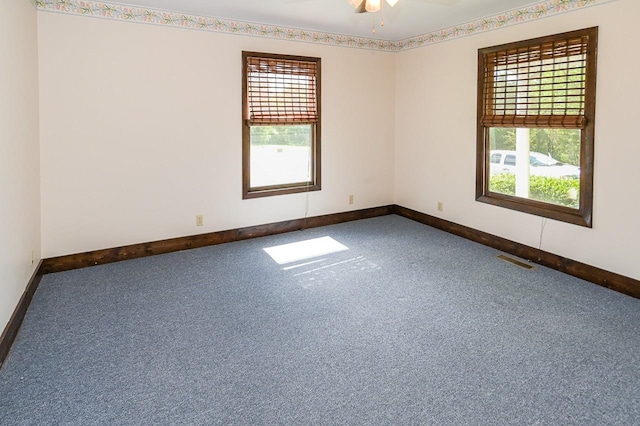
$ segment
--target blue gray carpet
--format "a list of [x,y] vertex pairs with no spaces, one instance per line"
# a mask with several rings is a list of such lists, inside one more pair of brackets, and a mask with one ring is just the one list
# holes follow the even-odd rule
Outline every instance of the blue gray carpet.
[[[530,271],[497,259],[494,250],[394,215],[44,276],[12,350],[0,374],[0,425],[70,424],[217,424],[232,425],[276,424],[591,425],[640,425],[640,301],[540,266]],[[263,249],[330,236],[343,250],[305,255],[309,246],[293,247],[294,261],[278,263]]]

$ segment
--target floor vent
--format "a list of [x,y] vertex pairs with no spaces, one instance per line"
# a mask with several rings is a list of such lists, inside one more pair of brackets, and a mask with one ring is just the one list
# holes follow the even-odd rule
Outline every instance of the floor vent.
[[505,255],[496,255],[497,258],[502,260],[513,264],[526,269],[529,270],[534,269],[534,266],[516,259],[514,259]]

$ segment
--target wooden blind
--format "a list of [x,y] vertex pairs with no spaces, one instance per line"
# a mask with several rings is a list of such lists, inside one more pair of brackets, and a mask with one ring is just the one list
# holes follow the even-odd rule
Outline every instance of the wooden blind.
[[317,100],[317,88],[318,64],[314,61],[293,60],[267,57],[255,57],[249,56],[246,61],[247,95],[247,109],[245,118],[250,125],[287,124],[310,124],[318,121]]
[[589,35],[581,35],[567,38],[484,53],[484,71],[482,96],[483,108],[482,125],[490,127],[584,128],[586,123],[585,112],[585,104],[587,81],[587,57],[589,49]]

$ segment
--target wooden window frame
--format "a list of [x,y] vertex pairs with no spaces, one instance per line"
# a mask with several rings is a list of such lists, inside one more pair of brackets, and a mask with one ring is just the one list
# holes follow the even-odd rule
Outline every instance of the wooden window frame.
[[[476,197],[477,201],[556,220],[592,228],[593,192],[594,148],[596,76],[598,27],[584,29],[496,46],[478,50],[477,134],[476,165]],[[584,36],[589,37],[586,52],[586,74],[583,119],[571,124],[556,123],[555,126],[546,126],[524,117],[517,117],[517,123],[511,123],[505,127],[544,128],[581,128],[580,171],[580,189],[579,208],[577,209],[534,200],[489,191],[490,144],[489,133],[490,127],[504,127],[495,124],[485,117],[487,109],[492,107],[487,99],[492,99],[491,88],[485,89],[485,73],[491,72],[486,61],[487,55],[499,51],[515,50]]]
[[[243,177],[242,190],[242,198],[247,199],[263,197],[307,192],[321,190],[321,58],[256,52],[242,51],[242,58],[242,157],[242,173]],[[272,59],[282,61],[307,62],[315,64],[315,118],[311,121],[303,119],[290,119],[273,117],[271,125],[283,125],[308,124],[312,126],[311,149],[311,181],[256,187],[251,187],[251,166],[250,156],[251,146],[250,131],[251,127],[248,86],[248,64],[249,58],[255,58]],[[260,123],[264,125],[265,121],[261,119]]]

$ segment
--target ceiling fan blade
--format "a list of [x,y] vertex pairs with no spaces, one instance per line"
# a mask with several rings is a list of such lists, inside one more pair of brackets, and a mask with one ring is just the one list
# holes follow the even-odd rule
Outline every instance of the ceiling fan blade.
[[353,8],[357,8],[358,7],[363,3],[364,3],[364,0],[347,0],[347,1]]
[[357,13],[362,13],[366,12],[365,8],[367,1],[365,0],[347,0],[348,3],[354,8],[354,12]]
[[460,1],[461,0],[417,0],[424,3],[428,3],[432,4],[445,6],[454,5]]
[[[368,12],[366,9],[368,0],[346,0],[354,9],[355,13],[364,13]],[[461,0],[415,0],[421,2],[434,4],[441,5],[452,5],[457,3]],[[392,7],[396,5],[400,0],[386,0],[387,4]],[[289,0],[292,1],[305,1],[303,0]]]

